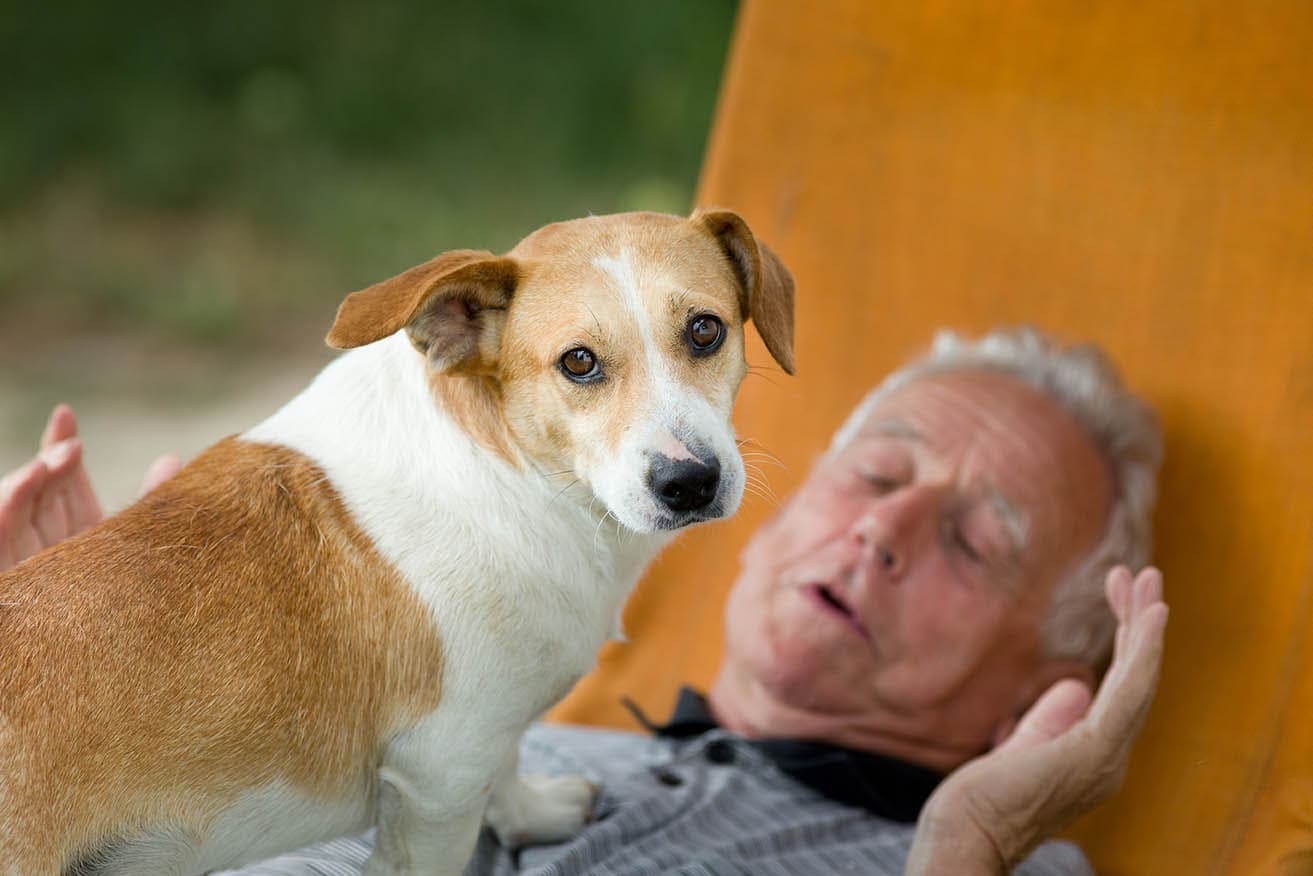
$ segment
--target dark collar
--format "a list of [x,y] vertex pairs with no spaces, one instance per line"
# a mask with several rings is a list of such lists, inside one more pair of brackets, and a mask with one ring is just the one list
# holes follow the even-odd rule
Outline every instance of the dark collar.
[[[786,739],[753,739],[747,741],[772,761],[782,772],[826,797],[847,805],[863,808],[881,817],[905,823],[915,822],[922,807],[944,775],[932,770],[888,756],[811,741]],[[695,690],[686,687],[681,690],[671,719],[664,725],[653,725],[630,703],[626,703],[641,723],[658,736],[684,740],[719,727],[703,696]]]

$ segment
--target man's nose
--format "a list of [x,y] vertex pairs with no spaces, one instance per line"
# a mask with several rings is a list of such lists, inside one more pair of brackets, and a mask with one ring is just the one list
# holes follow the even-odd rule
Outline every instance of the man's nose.
[[879,568],[882,573],[896,578],[904,573],[924,533],[932,529],[937,502],[935,490],[927,487],[907,487],[881,499],[876,506],[868,510],[855,521],[851,533],[860,550],[869,555],[869,563]]
[[873,514],[867,514],[862,517],[853,528],[852,534],[862,555],[862,566],[876,565],[885,576],[898,577],[905,567],[909,550],[898,540],[890,536],[886,528],[881,526]]

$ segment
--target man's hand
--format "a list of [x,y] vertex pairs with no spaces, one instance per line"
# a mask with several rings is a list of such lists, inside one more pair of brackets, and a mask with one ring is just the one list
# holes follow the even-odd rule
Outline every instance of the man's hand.
[[1040,841],[1052,835],[1119,789],[1133,743],[1147,715],[1157,685],[1168,610],[1162,599],[1162,577],[1156,568],[1145,568],[1133,581],[1129,570],[1119,567],[1108,574],[1107,597],[1118,620],[1113,663],[1092,703],[1087,685],[1069,678],[1052,686],[1025,715],[1012,735],[999,747],[956,770],[937,789],[922,812],[905,874],[1004,873]]
[[[67,405],[59,405],[54,409],[42,436],[38,455],[28,463],[0,480],[0,571],[7,569],[37,552],[98,523],[104,516],[83,463],[83,446],[77,435],[76,417]],[[165,456],[155,461],[148,470],[141,491],[147,492],[177,472],[182,463],[175,457]]]

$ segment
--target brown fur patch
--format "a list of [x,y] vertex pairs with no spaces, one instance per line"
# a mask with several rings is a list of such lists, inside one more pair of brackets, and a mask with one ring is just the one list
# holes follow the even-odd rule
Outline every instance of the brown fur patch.
[[371,783],[384,739],[434,708],[439,698],[441,649],[428,613],[355,524],[321,470],[293,450],[226,439],[125,512],[0,576],[0,861],[24,873],[53,872],[87,848],[138,829],[167,824],[199,837],[213,818],[243,792],[280,780],[314,797],[331,798],[359,791]]

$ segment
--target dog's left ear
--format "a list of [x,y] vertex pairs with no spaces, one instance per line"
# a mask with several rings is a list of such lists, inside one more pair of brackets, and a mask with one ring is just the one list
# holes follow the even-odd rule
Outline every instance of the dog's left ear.
[[372,343],[405,328],[412,344],[427,357],[433,370],[450,373],[490,373],[495,362],[505,311],[517,285],[519,273],[516,261],[484,251],[458,250],[444,253],[397,276],[351,294],[342,302],[326,341],[331,348],[346,349]]
[[789,271],[772,251],[758,241],[742,218],[730,210],[698,209],[689,220],[703,227],[717,242],[728,258],[739,280],[742,316],[752,320],[770,353],[787,374],[795,374],[793,351],[794,319],[794,281]]

